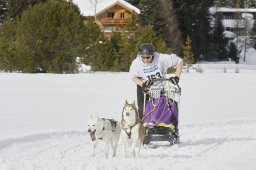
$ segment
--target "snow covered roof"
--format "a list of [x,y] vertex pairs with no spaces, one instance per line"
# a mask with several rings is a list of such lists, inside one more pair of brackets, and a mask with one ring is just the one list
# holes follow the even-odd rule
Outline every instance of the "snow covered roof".
[[214,15],[216,12],[234,12],[232,13],[237,12],[252,13],[256,13],[256,8],[234,8],[218,7],[210,7],[209,9],[210,13]]
[[235,38],[236,36],[236,34],[230,31],[224,31],[223,33],[226,38]]
[[242,18],[252,18],[253,20],[253,15],[249,13],[242,13]]
[[138,15],[140,12],[140,10],[138,8],[123,0],[73,0],[73,3],[77,5],[79,7],[80,11],[83,16],[94,16],[95,14],[95,5],[96,7],[96,14],[100,13],[105,10],[113,6],[118,3],[123,6],[129,9],[135,11]]

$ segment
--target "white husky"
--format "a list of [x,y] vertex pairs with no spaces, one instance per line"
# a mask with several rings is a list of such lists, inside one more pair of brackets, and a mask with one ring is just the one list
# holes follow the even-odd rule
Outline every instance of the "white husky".
[[116,155],[116,151],[121,131],[120,130],[120,123],[112,119],[99,118],[98,116],[96,117],[91,116],[88,123],[88,131],[90,134],[92,142],[92,152],[91,156],[95,156],[95,149],[99,140],[103,141],[105,144],[106,149],[105,152],[105,158],[108,158],[109,156],[109,146],[111,146],[113,150],[113,152],[112,156],[115,157]]
[[119,141],[119,145],[123,145],[124,147],[125,157],[131,156],[136,157],[137,157],[138,159],[141,146],[142,146],[145,135],[145,130],[143,125],[139,117],[139,114],[135,104],[135,100],[132,104],[129,104],[126,100],[124,105],[122,113],[121,128],[122,128],[120,137]]

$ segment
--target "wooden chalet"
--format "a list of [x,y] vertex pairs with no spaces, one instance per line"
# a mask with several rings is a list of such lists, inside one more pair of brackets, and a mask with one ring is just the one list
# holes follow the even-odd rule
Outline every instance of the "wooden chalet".
[[112,32],[117,28],[121,29],[128,25],[134,15],[138,15],[140,12],[140,10],[134,6],[127,2],[123,0],[97,0],[97,3],[91,3],[94,1],[90,0],[73,0],[73,2],[77,4],[85,18],[85,21],[93,18],[100,27],[105,37],[107,37],[111,36]]

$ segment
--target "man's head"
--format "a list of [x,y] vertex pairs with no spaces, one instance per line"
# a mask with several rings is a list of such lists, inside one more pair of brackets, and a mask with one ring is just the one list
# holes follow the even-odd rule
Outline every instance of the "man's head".
[[153,45],[150,43],[145,43],[141,45],[139,54],[141,57],[143,62],[147,64],[151,63],[153,59],[155,50]]

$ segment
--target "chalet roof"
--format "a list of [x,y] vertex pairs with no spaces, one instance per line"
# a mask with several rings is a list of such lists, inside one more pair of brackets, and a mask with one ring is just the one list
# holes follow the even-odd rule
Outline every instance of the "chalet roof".
[[98,14],[104,11],[117,4],[118,4],[123,7],[127,9],[127,10],[134,11],[138,14],[140,13],[140,10],[138,8],[123,0],[73,0],[73,3],[77,5],[79,7],[80,11],[83,16],[94,16],[95,14],[95,5],[96,7],[96,14]]
[[210,7],[210,10],[209,8],[210,13],[214,15],[216,12],[225,12],[223,13],[227,12],[229,12],[236,13],[234,12],[249,13],[256,13],[256,8],[234,8],[218,7]]

